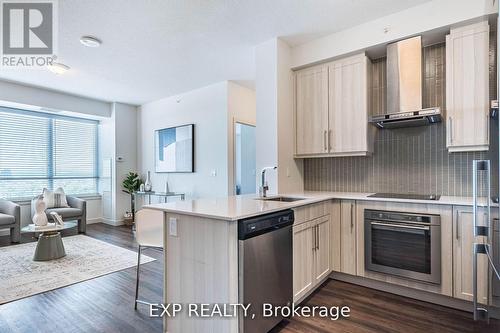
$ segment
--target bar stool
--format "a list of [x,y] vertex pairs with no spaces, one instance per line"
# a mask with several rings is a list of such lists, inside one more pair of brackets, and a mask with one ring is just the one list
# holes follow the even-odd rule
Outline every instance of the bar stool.
[[162,251],[164,246],[163,243],[163,221],[164,217],[162,211],[147,209],[143,209],[136,212],[135,219],[136,228],[135,237],[138,244],[138,255],[137,268],[136,287],[134,307],[137,311],[137,303],[148,305],[153,304],[139,299],[140,264],[140,259],[142,250],[150,248]]

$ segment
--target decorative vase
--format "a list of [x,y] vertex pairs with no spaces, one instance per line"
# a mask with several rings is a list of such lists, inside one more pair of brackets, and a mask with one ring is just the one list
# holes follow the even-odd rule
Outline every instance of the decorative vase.
[[140,192],[144,192],[145,190],[145,186],[143,182],[142,184],[140,184],[139,192],[140,190]]
[[35,226],[45,226],[48,224],[48,220],[46,215],[45,212],[46,205],[42,198],[38,196],[38,198],[35,202],[35,213],[32,219]]
[[150,177],[150,171],[148,171],[147,174],[147,178],[144,185],[144,189],[146,192],[150,192],[152,189],[152,185]]

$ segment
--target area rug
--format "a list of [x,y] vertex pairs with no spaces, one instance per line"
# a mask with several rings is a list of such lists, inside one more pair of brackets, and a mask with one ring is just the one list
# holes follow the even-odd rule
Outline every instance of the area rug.
[[[84,235],[78,235],[63,238],[66,253],[65,257],[56,260],[43,262],[36,262],[32,260],[36,245],[36,242],[4,247],[0,247],[0,304],[9,302],[97,277],[135,266],[137,262],[137,253]],[[141,255],[141,264],[156,260],[150,257]]]

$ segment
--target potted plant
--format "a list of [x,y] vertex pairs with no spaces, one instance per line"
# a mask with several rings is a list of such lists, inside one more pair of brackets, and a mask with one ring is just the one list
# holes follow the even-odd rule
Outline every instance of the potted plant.
[[139,190],[141,182],[141,179],[137,173],[133,172],[129,172],[125,178],[122,183],[123,189],[122,191],[130,195],[131,201],[131,212],[127,212],[125,215],[125,224],[133,223],[134,219],[135,207],[134,197],[133,193]]

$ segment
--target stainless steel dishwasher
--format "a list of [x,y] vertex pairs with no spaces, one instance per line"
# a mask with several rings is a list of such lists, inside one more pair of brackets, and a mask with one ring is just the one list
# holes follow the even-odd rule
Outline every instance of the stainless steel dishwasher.
[[[291,305],[293,299],[292,242],[292,227],[294,219],[294,214],[292,209],[238,221],[239,255],[239,297],[240,303],[251,304],[249,311],[250,316],[243,317],[241,311],[239,318],[240,332],[249,333],[263,333],[267,332],[279,323],[283,318],[279,317],[263,318],[262,307],[264,303],[280,306]],[[255,319],[250,315],[255,313]]]

